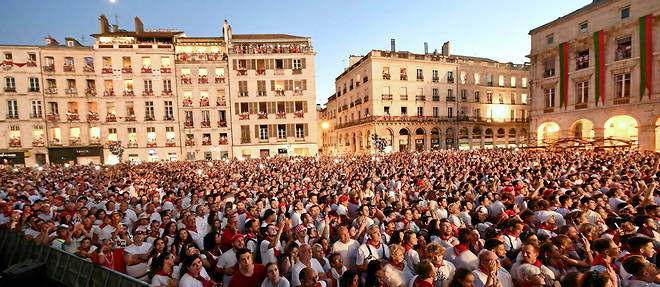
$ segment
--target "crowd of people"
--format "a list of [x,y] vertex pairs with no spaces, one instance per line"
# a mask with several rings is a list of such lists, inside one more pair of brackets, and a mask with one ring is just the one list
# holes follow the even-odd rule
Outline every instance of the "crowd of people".
[[496,149],[472,151],[441,151],[376,155],[320,157],[281,157],[243,160],[162,162],[105,166],[48,166],[40,168],[0,168],[0,228],[22,233],[25,239],[56,248],[156,286],[303,287],[438,287],[471,286],[486,287],[537,286],[622,287],[659,286],[657,250],[660,246],[660,195],[656,192],[660,155],[650,152],[628,151],[560,151]]

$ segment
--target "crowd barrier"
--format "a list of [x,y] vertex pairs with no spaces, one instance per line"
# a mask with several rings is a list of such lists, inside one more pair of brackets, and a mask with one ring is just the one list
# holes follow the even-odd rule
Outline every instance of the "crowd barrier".
[[33,241],[25,240],[22,234],[3,229],[0,232],[0,263],[1,271],[11,265],[31,259],[45,264],[48,279],[61,284],[74,287],[80,286],[109,287],[136,287],[149,286],[149,284],[113,270],[92,263],[82,259],[72,254],[43,245],[37,245]]

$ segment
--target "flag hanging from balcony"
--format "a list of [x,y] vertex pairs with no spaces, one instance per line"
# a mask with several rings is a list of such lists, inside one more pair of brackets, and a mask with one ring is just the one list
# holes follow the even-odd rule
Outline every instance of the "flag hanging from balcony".
[[640,100],[646,94],[651,97],[653,84],[652,86],[652,58],[653,60],[652,51],[652,16],[650,13],[649,15],[643,16],[639,18],[640,32]]
[[597,106],[600,99],[604,105],[605,101],[605,68],[604,41],[604,32],[605,31],[601,30],[593,33],[595,56],[595,102]]
[[560,109],[562,106],[567,109],[568,102],[568,45],[566,42],[559,44],[560,71]]

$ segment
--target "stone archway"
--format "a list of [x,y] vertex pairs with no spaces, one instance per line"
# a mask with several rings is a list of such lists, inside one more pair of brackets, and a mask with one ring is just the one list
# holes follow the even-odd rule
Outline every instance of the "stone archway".
[[546,122],[542,124],[537,128],[537,145],[546,145],[553,142],[557,141],[559,138],[559,133],[560,129],[559,125],[555,122]]
[[424,150],[425,146],[425,135],[426,133],[424,129],[422,128],[417,128],[415,132],[415,150],[420,152]]
[[570,132],[571,137],[578,139],[592,139],[595,135],[593,122],[587,119],[581,119],[576,121],[571,125]]
[[[632,117],[627,115],[620,115],[609,118],[605,123],[604,128],[604,138],[611,138],[623,140],[628,140],[632,141],[636,143],[638,140],[638,121]],[[611,145],[620,145],[625,143],[615,141],[611,141]]]
[[399,132],[399,138],[398,136],[399,144],[399,151],[403,152],[404,151],[408,151],[409,149],[410,134],[407,128],[402,128]]
[[431,149],[435,150],[439,150],[440,148],[440,130],[437,128],[433,128],[431,131]]

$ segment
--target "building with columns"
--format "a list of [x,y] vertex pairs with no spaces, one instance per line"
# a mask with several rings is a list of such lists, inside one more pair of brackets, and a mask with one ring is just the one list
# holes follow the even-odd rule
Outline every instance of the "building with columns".
[[187,37],[183,32],[174,30],[145,30],[142,21],[135,16],[135,31],[127,31],[109,23],[103,14],[99,18],[99,33],[92,35],[96,41],[88,47],[69,37],[61,44],[51,37],[47,37],[45,46],[24,46],[0,45],[0,77],[3,87],[0,91],[0,100],[7,104],[0,111],[0,132],[6,136],[0,138],[0,161],[15,165],[113,163],[123,160],[139,161],[219,159],[231,157],[264,157],[278,155],[315,155],[317,151],[314,56],[310,38],[279,34],[232,34],[230,25],[225,21],[220,37]]
[[633,148],[660,151],[660,30],[660,2],[640,0],[596,0],[586,6],[530,31],[531,39],[531,65],[530,76],[532,103],[530,128],[533,141],[539,145],[550,145],[564,139],[575,139],[607,146],[630,144]]
[[323,117],[320,124],[323,153],[370,153],[375,151],[374,138],[385,139],[385,151],[416,151],[453,148],[466,149],[519,146],[527,143],[528,99],[527,79],[528,66],[509,63],[500,63],[491,59],[454,55],[450,54],[450,42],[443,44],[442,53],[418,54],[402,51],[396,52],[394,45],[390,51],[373,50],[363,57],[351,57],[349,67],[336,78],[336,93],[329,98],[325,108],[320,113]]

